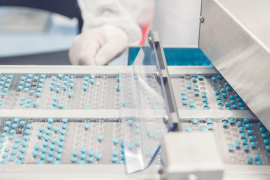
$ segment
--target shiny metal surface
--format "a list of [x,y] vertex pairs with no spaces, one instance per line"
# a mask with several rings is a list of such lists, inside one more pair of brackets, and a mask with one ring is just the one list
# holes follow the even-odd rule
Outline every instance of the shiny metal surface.
[[270,76],[267,69],[270,67],[270,38],[269,34],[270,30],[270,0],[265,0],[202,0],[202,10],[201,14],[204,18],[204,23],[201,22],[199,46],[209,59],[210,59],[217,69],[225,78],[237,92],[250,108],[269,130],[270,128],[270,123],[269,119],[270,113],[270,95],[269,91],[270,87]]

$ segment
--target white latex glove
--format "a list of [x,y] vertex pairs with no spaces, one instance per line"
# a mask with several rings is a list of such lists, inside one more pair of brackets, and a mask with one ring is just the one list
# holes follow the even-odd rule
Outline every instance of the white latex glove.
[[86,30],[81,34],[76,37],[70,49],[69,54],[70,62],[74,65],[105,65],[111,60],[119,54],[124,51],[128,44],[128,37],[125,31],[113,25],[107,25],[109,24],[99,27]]

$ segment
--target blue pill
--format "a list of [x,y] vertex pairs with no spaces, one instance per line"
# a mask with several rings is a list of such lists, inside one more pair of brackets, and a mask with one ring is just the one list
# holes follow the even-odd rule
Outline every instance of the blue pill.
[[18,125],[14,123],[10,126],[15,129],[19,126]]
[[246,138],[246,133],[241,133],[240,135],[242,139]]
[[204,126],[201,126],[201,131],[206,131],[208,129]]
[[134,144],[131,143],[127,144],[127,147],[130,149],[134,148],[133,147],[133,145]]
[[242,139],[242,144],[245,145],[249,142],[248,141],[247,139]]
[[250,165],[251,164],[253,163],[253,158],[249,157],[248,156],[247,161]]
[[102,135],[98,135],[97,139],[99,140],[97,141],[102,141],[103,137]]
[[89,128],[89,124],[87,123],[85,123],[84,126],[85,129],[88,129]]
[[258,125],[261,127],[264,125],[260,122],[258,122]]
[[206,125],[208,126],[208,129],[212,130],[214,126],[214,125],[210,123],[211,124]]
[[72,92],[68,92],[68,96],[71,97],[72,96]]
[[227,89],[229,91],[233,90],[232,89],[232,87],[231,86],[227,86],[226,90]]
[[52,80],[56,80],[56,76],[52,76],[51,78]]
[[184,90],[182,90],[181,93],[182,95],[186,95],[186,91]]
[[66,90],[68,88],[66,87],[68,86],[64,85],[62,86],[63,90]]
[[212,123],[213,121],[213,119],[211,118],[206,118],[207,123]]
[[65,131],[66,132],[63,128],[62,130],[60,130],[61,135],[65,135]]
[[87,160],[87,162],[91,163],[92,161],[93,163],[93,157],[88,157]]
[[147,134],[149,138],[150,136],[150,139],[153,135],[153,133],[152,132],[148,132]]
[[250,144],[252,148],[255,148],[257,144],[256,142],[251,142]]
[[129,119],[128,122],[129,125],[131,126],[133,124],[133,120]]
[[137,129],[135,130],[138,135],[140,131],[140,129],[139,128],[135,128]]
[[48,146],[48,142],[45,141],[41,144],[43,144],[43,147],[47,147]]
[[61,141],[60,141],[57,143],[59,147],[62,147],[64,143]]
[[248,124],[249,123],[249,119],[245,118],[243,120],[245,124]]
[[20,152],[23,153],[25,152],[25,148],[20,148]]
[[98,152],[95,156],[96,159],[99,160],[101,159],[102,155],[99,153]]
[[53,158],[52,157],[48,157],[46,158],[47,162],[50,162],[48,163],[52,162]]
[[196,108],[192,106],[193,107],[190,107],[191,110],[195,110]]
[[253,131],[251,130],[247,130],[248,135],[252,135],[253,133]]
[[270,151],[270,145],[267,145],[266,148],[267,151]]
[[17,137],[14,141],[16,142],[14,143],[19,143],[20,141],[19,137],[18,139]]
[[2,138],[3,137],[6,137],[8,135],[6,134],[8,133],[5,132],[1,133]]
[[251,128],[251,124],[247,124],[245,125],[247,129],[250,129]]
[[47,128],[50,129],[52,128],[52,124],[47,124]]
[[59,147],[55,150],[59,153],[62,153],[63,149],[64,148]]
[[17,154],[17,151],[16,150],[12,150],[11,152],[11,156],[12,154],[13,156]]
[[82,160],[84,160],[86,156],[85,154],[80,154],[81,161]]
[[59,73],[61,74],[58,74],[58,78],[61,79],[63,78],[63,74]]
[[9,152],[10,151],[10,147],[9,149],[8,147],[4,149],[5,152]]
[[198,123],[198,119],[196,118],[192,118],[192,122],[193,124],[197,124]]
[[58,93],[60,90],[60,88],[55,88],[55,91]]
[[244,127],[239,127],[238,129],[240,133],[244,132],[245,128],[244,130]]
[[[3,154],[2,157],[4,159],[6,159],[8,156],[8,154]],[[1,162],[2,162],[2,161],[1,160]]]
[[9,127],[8,126],[4,126],[3,129],[4,131],[8,131],[9,129]]
[[216,95],[220,95],[220,91],[216,90],[215,93]]
[[68,81],[63,81],[63,84],[66,85],[68,84]]
[[187,126],[186,129],[187,132],[189,132],[193,129],[191,127]]
[[66,118],[62,118],[62,121],[65,125],[68,121],[68,119]]
[[23,159],[24,155],[21,153],[20,153],[16,156],[20,159]]
[[36,97],[40,97],[40,94],[42,93],[37,92],[36,95]]
[[251,142],[255,140],[255,137],[253,136],[249,136],[249,139]]
[[50,87],[50,90],[53,90],[54,88],[54,86],[52,84]]
[[13,140],[14,138],[14,136],[13,135],[9,135],[8,138],[9,140]]
[[216,98],[217,100],[221,100],[221,96],[219,95],[217,95]]
[[34,146],[35,150],[39,150],[40,146],[41,145],[37,144]]
[[48,141],[50,137],[48,135],[44,135],[44,137],[43,137],[45,141]]
[[40,78],[38,76],[34,76],[34,80],[38,81],[37,80]]
[[113,143],[116,144],[117,144],[119,140],[117,139],[119,138],[113,138]]
[[217,105],[221,108],[225,106],[222,104]]
[[52,152],[55,148],[55,145],[51,144],[49,147]]
[[62,123],[64,124],[61,125],[62,129],[66,129],[67,125],[67,124]]
[[261,156],[259,154],[255,154],[254,157],[256,161],[260,160]]
[[64,135],[60,135],[59,138],[60,141],[64,141],[65,137]]
[[202,94],[202,98],[206,98],[206,95],[208,95],[204,92],[200,93]]
[[222,104],[224,102],[221,100],[217,100],[218,104]]
[[249,145],[244,145],[244,147],[245,151],[249,151],[250,147]]
[[266,133],[262,133],[262,136],[265,140],[268,136]]
[[193,82],[196,82],[197,78],[198,77],[193,76],[192,78]]
[[190,88],[192,87],[190,83],[187,83],[186,85],[188,89],[192,89]]
[[36,150],[35,149],[32,153],[35,158],[38,154],[38,151]]
[[61,154],[57,153],[55,156],[56,159],[59,160],[61,159]]
[[231,124],[235,123],[235,118],[229,118],[229,120]]
[[231,100],[231,104],[236,104],[236,101],[235,100]]
[[26,147],[27,143],[27,141],[22,141],[22,143],[21,143],[23,147]]
[[94,152],[95,151],[91,150],[87,152],[90,157],[92,157],[94,154]]
[[263,132],[267,131],[266,130],[264,127],[260,127],[260,131]]
[[[39,159],[38,164],[44,164],[44,161],[42,160],[40,160]],[[42,159],[46,158],[45,157],[45,154],[44,157],[42,155],[43,158]],[[41,158],[41,155],[40,156]]]
[[95,81],[95,79],[93,78],[90,79],[91,84],[93,84]]
[[216,82],[217,80],[217,78],[216,77],[212,77],[212,81]]
[[72,88],[74,87],[74,83],[70,83],[69,85],[71,89]]
[[229,150],[232,151],[234,150],[234,145],[230,144],[231,145],[228,145]]
[[54,101],[57,101],[58,99],[57,95],[56,97],[55,95],[53,98]]
[[189,102],[186,100],[181,101],[183,102],[183,105],[185,105]]
[[270,141],[268,139],[264,139],[264,143],[265,145],[269,145]]
[[58,106],[61,110],[63,108],[63,104],[58,104]]
[[73,151],[72,154],[74,157],[77,157],[78,153],[78,151]]
[[242,147],[241,146],[241,143],[239,142],[235,142],[235,146],[238,148]]
[[112,157],[112,159],[111,159],[113,163],[115,163],[119,160],[118,159],[117,157]]
[[238,127],[242,126],[243,122],[241,121],[237,121],[237,123]]

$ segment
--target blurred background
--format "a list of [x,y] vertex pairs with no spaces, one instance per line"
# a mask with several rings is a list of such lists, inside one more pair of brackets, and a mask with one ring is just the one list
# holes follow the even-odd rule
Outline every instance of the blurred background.
[[[0,65],[70,65],[68,54],[69,49],[75,36],[81,32],[83,22],[77,0],[0,0]],[[141,26],[144,36],[148,32],[149,28],[158,32],[165,49],[164,49],[168,65],[212,65],[198,47],[200,6],[200,0],[170,0],[170,4],[165,0],[149,0],[149,8],[147,9],[150,14],[154,6],[153,22],[148,22],[145,27]],[[133,63],[139,50],[139,47],[130,47],[127,56],[126,52],[122,53],[107,65],[125,65],[126,56],[129,65]],[[146,18],[142,15],[142,20]]]
[[82,22],[79,8],[76,0],[59,0],[55,1],[49,0],[44,1],[36,0],[0,0],[0,65],[11,64],[11,65],[22,64],[38,64],[45,65],[49,64],[56,65],[69,65],[68,54],[68,50],[72,43],[74,38],[80,31],[82,24]]

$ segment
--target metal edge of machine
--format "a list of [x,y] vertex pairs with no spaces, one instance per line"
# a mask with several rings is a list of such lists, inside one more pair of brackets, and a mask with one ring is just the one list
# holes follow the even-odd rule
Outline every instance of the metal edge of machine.
[[202,0],[200,23],[199,47],[211,61],[217,69],[236,91],[252,111],[262,122],[267,129],[270,130],[270,123],[269,119],[270,115],[270,95],[269,91],[270,87],[270,77],[267,69],[270,67],[270,39],[269,37],[270,25],[269,21],[270,13],[269,9],[270,5],[270,1],[264,0]]

